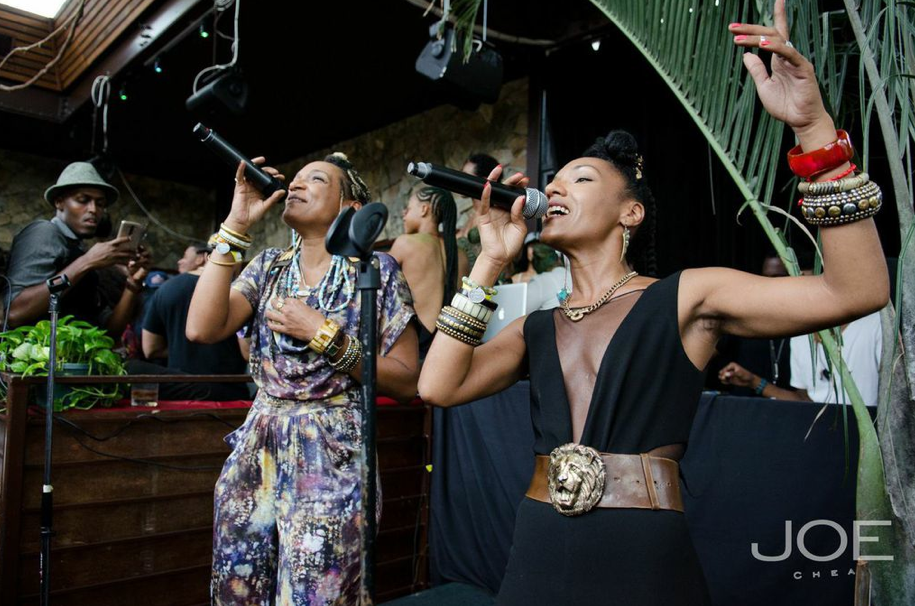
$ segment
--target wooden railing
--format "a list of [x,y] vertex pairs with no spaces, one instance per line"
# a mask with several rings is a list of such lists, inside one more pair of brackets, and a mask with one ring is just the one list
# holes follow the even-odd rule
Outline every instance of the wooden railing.
[[[132,603],[187,605],[208,603],[212,534],[213,487],[229,450],[222,438],[245,420],[248,408],[207,408],[191,406],[185,409],[123,408],[55,413],[52,480],[55,497],[51,566],[52,600],[56,606],[72,604],[117,605]],[[383,488],[383,516],[376,547],[378,602],[427,587],[427,540],[431,419],[426,406],[379,406],[378,411],[378,456]],[[5,414],[0,419],[0,604],[11,605],[38,604],[39,509],[44,457],[44,411],[33,406],[29,388],[45,382],[44,378],[5,377],[9,387]],[[246,382],[247,376],[134,375],[119,377],[59,377],[59,384],[206,382]]]

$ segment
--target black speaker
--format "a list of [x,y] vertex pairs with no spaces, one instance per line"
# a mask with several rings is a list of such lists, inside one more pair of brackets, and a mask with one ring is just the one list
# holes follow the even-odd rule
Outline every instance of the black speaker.
[[246,108],[248,97],[248,84],[237,71],[227,71],[217,76],[194,94],[186,100],[186,107],[190,112],[203,113],[210,113],[217,112],[221,109],[225,109],[235,115],[242,115]]
[[434,81],[440,82],[449,92],[456,106],[474,110],[481,103],[493,103],[498,99],[503,77],[503,63],[501,55],[489,45],[478,40],[474,40],[474,47],[468,62],[463,61],[463,40],[461,36],[457,36],[451,24],[446,24],[442,38],[437,37],[439,26],[436,22],[430,29],[431,38],[416,61],[415,70]]

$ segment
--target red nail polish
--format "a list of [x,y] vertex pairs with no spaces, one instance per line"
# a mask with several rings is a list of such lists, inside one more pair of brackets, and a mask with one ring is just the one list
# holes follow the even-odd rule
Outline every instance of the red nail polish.
[[742,41],[746,40],[747,36],[745,35],[739,35],[735,37],[734,40],[739,42]]
[[729,28],[735,28],[740,27],[743,25],[740,23],[731,23],[729,26]]
[[766,40],[759,42],[760,46],[761,46],[765,47],[770,45],[771,43],[770,41]]

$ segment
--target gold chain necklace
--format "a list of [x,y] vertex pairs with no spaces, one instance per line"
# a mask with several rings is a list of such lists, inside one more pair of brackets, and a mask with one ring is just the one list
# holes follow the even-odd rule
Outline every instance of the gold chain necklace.
[[623,277],[617,282],[596,302],[586,307],[582,307],[573,309],[569,307],[569,297],[564,300],[562,304],[563,310],[565,314],[571,321],[576,322],[580,321],[584,316],[594,311],[604,305],[616,291],[634,277],[638,275],[637,271],[633,271]]

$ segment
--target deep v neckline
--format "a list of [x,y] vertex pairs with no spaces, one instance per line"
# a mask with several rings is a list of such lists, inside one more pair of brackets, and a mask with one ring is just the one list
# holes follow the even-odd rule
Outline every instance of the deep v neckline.
[[[653,286],[661,282],[661,280],[657,280],[644,288],[637,291],[633,290],[619,296],[621,297],[636,292],[642,293],[621,321],[605,348],[598,366],[597,377],[588,404],[588,408],[585,421],[579,441],[587,435],[595,412],[595,396],[602,388],[607,376],[606,369],[612,348],[621,332],[626,329],[637,309]],[[550,355],[554,357],[556,367],[560,368],[561,384],[560,394],[562,399],[561,404],[565,435],[565,443],[573,442],[572,413],[565,380],[565,376],[557,344],[555,310],[550,314],[551,346]]]

